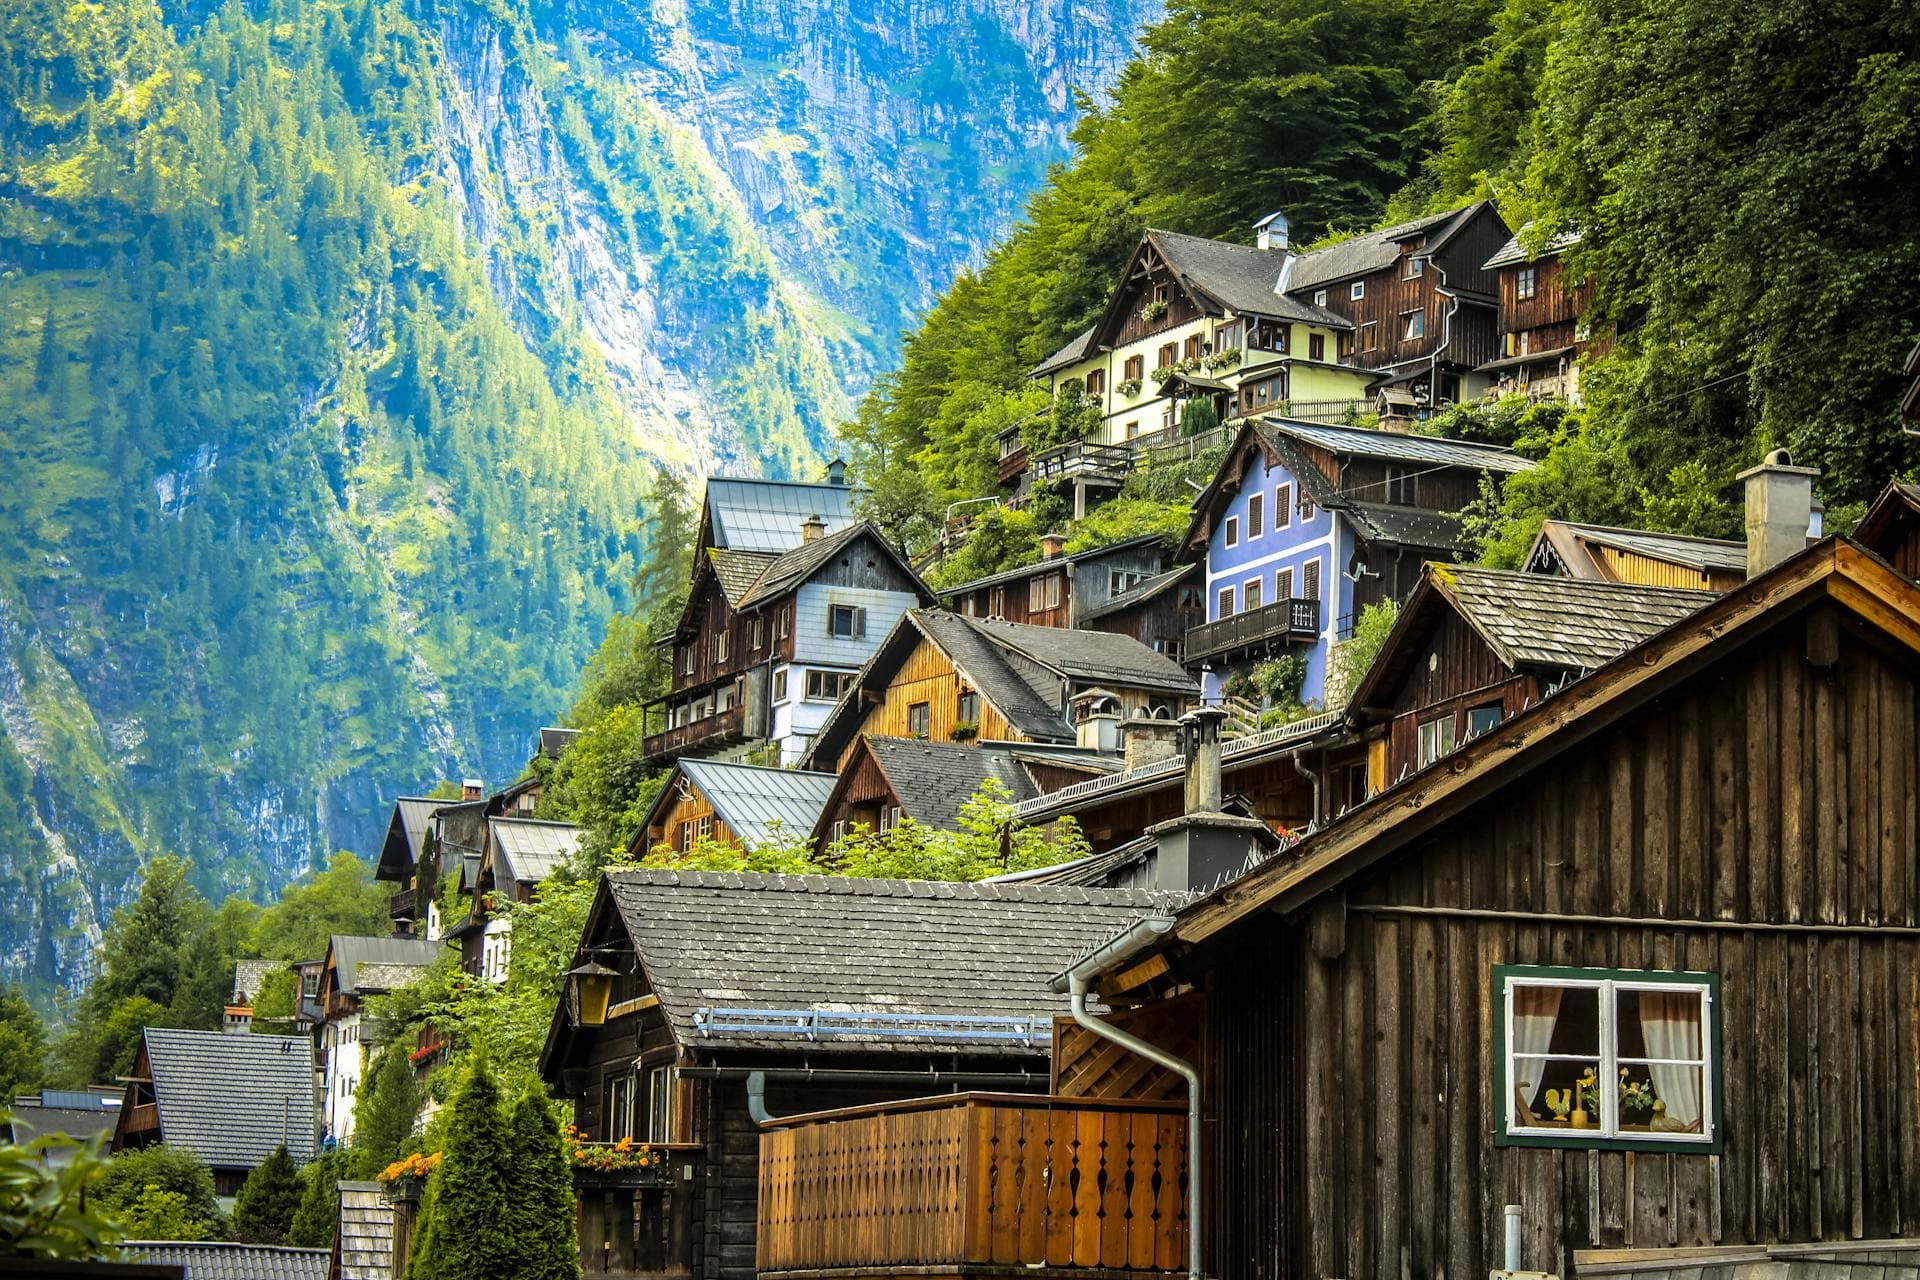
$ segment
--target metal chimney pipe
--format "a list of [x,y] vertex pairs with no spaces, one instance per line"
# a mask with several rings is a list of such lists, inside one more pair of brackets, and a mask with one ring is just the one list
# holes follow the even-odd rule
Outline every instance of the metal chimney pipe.
[[1521,1247],[1522,1205],[1508,1204],[1503,1207],[1504,1225],[1504,1270],[1511,1273],[1521,1270]]

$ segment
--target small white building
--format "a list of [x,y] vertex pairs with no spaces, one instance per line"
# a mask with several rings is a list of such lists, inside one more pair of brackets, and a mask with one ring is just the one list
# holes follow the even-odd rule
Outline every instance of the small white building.
[[418,977],[442,949],[439,942],[409,938],[373,938],[333,935],[321,969],[316,997],[315,1063],[320,1079],[320,1104],[315,1118],[320,1136],[348,1142],[354,1131],[356,1098],[371,1060],[362,1008],[364,997],[397,989]]

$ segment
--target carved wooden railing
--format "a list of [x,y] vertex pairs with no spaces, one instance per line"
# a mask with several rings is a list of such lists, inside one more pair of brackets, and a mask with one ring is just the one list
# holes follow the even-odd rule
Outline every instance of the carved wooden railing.
[[1320,600],[1295,598],[1280,601],[1195,627],[1188,631],[1185,646],[1186,660],[1192,662],[1234,650],[1272,642],[1313,641],[1320,633]]
[[679,756],[695,750],[716,748],[743,740],[745,735],[745,703],[737,702],[726,710],[658,733],[646,735],[643,741],[643,753],[649,760]]
[[782,1119],[761,1135],[756,1269],[765,1273],[841,1268],[906,1267],[1179,1271],[1186,1257],[1186,1118],[1183,1103],[975,1093],[946,1096]]

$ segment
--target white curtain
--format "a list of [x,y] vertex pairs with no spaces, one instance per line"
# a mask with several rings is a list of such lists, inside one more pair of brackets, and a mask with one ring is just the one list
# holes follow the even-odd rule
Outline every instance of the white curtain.
[[1536,1058],[1528,1063],[1517,1060],[1527,1055],[1543,1055],[1549,1051],[1563,995],[1561,987],[1518,985],[1512,988],[1513,1013],[1511,1054],[1514,1058],[1515,1084],[1519,1101],[1531,1110],[1536,1107],[1544,1081],[1546,1063]]
[[[1698,991],[1650,992],[1638,992],[1642,1030],[1648,1058],[1702,1059],[1702,1001]],[[1657,1098],[1664,1103],[1667,1119],[1689,1129],[1696,1129],[1702,1118],[1702,1067],[1693,1065],[1654,1065],[1648,1067]]]

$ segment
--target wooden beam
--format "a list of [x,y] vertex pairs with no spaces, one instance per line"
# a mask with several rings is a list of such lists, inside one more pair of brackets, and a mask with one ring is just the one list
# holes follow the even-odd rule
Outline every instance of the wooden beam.
[[607,1015],[608,1020],[632,1015],[656,1007],[661,1003],[657,994],[649,993],[641,996],[614,1004],[609,1009]]
[[1168,972],[1170,968],[1170,962],[1164,953],[1155,953],[1099,984],[1098,990],[1103,997],[1133,990]]

